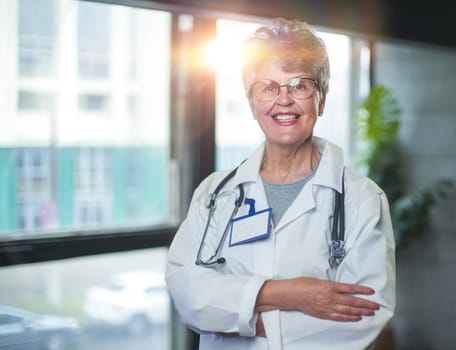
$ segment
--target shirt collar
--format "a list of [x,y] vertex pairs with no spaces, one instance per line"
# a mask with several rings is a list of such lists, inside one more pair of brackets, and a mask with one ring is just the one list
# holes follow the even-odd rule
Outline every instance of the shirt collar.
[[[343,152],[340,147],[321,138],[313,136],[313,142],[321,155],[319,165],[312,180],[313,184],[329,187],[341,192],[341,181],[344,165]],[[263,160],[265,148],[265,144],[264,142],[239,166],[234,179],[234,186],[243,183],[252,182],[256,182],[259,177],[260,168]]]

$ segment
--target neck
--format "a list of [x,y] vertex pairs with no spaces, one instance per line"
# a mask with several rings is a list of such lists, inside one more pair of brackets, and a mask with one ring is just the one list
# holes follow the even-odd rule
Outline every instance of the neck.
[[265,156],[260,172],[262,178],[271,183],[289,183],[298,181],[311,174],[317,165],[320,157],[320,154],[310,141],[295,149],[279,149],[266,145]]

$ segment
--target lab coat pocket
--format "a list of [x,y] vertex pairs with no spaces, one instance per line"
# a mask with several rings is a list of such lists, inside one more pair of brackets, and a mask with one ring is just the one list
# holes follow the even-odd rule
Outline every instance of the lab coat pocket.
[[257,247],[263,245],[265,241],[269,241],[271,234],[271,209],[269,208],[256,211],[248,211],[248,206],[241,206],[237,215],[231,220],[227,213],[231,210],[230,206],[230,200],[220,213],[217,218],[216,231],[220,237],[224,229],[228,229],[226,237],[220,255],[225,258],[225,263],[223,264],[222,271],[229,273],[253,274],[255,270],[255,259]]
[[225,262],[223,268],[223,270],[227,273],[246,274],[250,275],[253,273],[254,265],[255,250],[255,246],[258,242],[254,241],[248,243],[231,246],[226,241],[221,254],[225,258]]

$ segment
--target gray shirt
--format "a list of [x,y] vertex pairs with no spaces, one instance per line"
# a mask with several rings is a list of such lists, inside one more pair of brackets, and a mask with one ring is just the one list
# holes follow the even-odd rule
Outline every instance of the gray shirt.
[[275,226],[276,226],[282,217],[285,212],[290,206],[306,183],[313,177],[318,166],[318,163],[317,165],[311,174],[302,179],[292,183],[282,184],[273,184],[266,181],[262,179],[266,195],[267,200],[269,205],[272,209],[272,219]]

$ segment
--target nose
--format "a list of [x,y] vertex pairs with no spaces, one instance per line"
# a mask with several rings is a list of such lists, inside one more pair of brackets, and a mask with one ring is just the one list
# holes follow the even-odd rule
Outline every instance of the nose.
[[294,102],[294,98],[291,95],[288,90],[288,86],[286,85],[282,85],[281,87],[280,85],[279,93],[277,99],[277,103],[281,104],[282,105],[288,105]]

